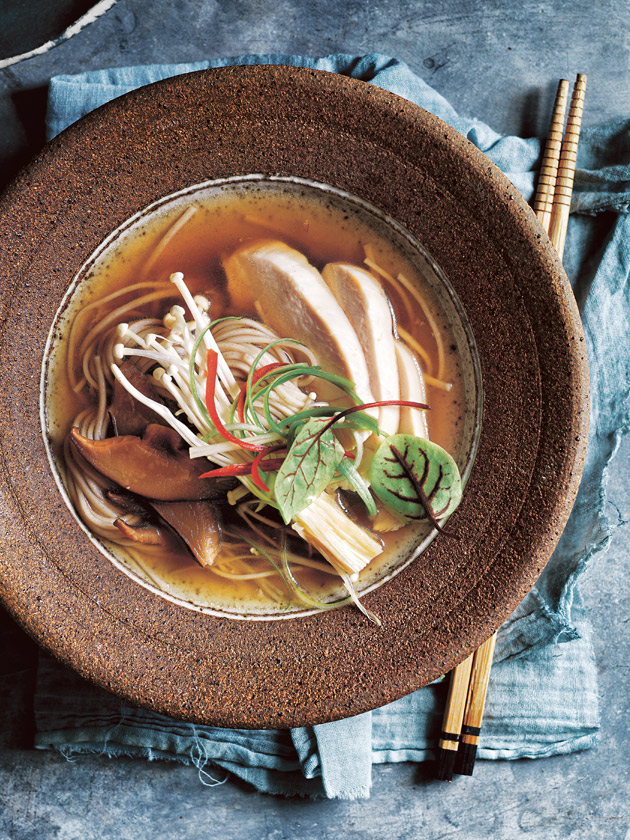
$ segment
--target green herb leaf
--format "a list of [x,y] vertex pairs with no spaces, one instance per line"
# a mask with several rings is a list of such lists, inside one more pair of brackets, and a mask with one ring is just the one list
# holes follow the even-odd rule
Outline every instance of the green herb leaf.
[[389,437],[382,443],[373,458],[370,468],[370,482],[372,490],[380,501],[391,511],[409,520],[423,520],[428,518],[438,527],[437,522],[452,513],[460,503],[462,495],[461,477],[455,461],[442,447],[425,439],[409,435],[398,434]]
[[337,468],[344,456],[344,451],[330,428],[322,433],[322,427],[327,423],[326,419],[312,418],[305,423],[298,433],[275,479],[274,491],[282,517],[287,524],[320,495],[334,476]]
[[351,485],[353,490],[357,493],[366,506],[369,516],[373,517],[378,513],[377,508],[373,497],[367,484],[352,463],[348,458],[344,458],[339,465],[338,469]]

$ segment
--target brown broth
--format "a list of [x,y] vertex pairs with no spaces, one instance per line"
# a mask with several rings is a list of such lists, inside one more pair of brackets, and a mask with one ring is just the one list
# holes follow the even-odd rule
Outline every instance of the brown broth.
[[[53,329],[56,334],[63,334],[80,307],[142,279],[163,283],[173,271],[182,271],[189,289],[203,293],[212,301],[211,316],[246,313],[231,311],[220,261],[243,244],[261,239],[277,238],[305,254],[312,264],[320,270],[329,261],[343,261],[362,265],[367,244],[376,263],[392,275],[404,274],[422,294],[438,324],[446,351],[444,379],[453,384],[450,392],[427,386],[427,397],[432,409],[428,414],[430,437],[453,455],[463,471],[472,450],[475,400],[470,364],[461,366],[465,340],[462,329],[453,329],[453,305],[446,306],[436,277],[428,278],[430,263],[414,258],[408,246],[404,247],[383,223],[343,199],[301,186],[245,184],[209,196],[196,194],[167,205],[126,229],[104,252],[85,267],[70,301]],[[258,614],[276,610],[254,580],[235,582],[218,577],[195,562],[147,551],[141,560],[142,572],[125,552],[108,544],[107,548],[125,566],[163,592],[198,607]],[[72,394],[65,371],[65,341],[53,341],[47,373],[47,422],[56,465],[63,476],[61,442],[86,399]],[[428,532],[427,526],[412,524],[392,534],[383,534],[385,549],[361,575],[359,589],[370,586],[403,562]],[[422,315],[410,319],[401,305],[395,305],[396,320],[424,347],[437,371],[437,346],[432,331]],[[343,592],[336,579],[310,569],[300,569],[295,576],[317,597]],[[196,211],[155,260],[153,255],[165,233],[187,206],[195,205]],[[176,293],[172,299],[148,306],[142,314],[160,318],[178,298]],[[86,331],[103,313],[97,310],[82,328]],[[253,559],[256,570],[269,567],[263,559]],[[286,590],[277,576],[273,582],[282,593]],[[154,260],[147,277],[142,274],[149,260]]]

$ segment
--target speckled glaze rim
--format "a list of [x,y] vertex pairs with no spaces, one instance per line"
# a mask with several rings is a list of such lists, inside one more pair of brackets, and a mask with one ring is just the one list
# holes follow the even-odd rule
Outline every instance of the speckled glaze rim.
[[87,26],[97,20],[115,4],[117,0],[100,0],[72,23],[58,36],[39,45],[23,53],[10,56],[0,59],[0,70],[13,65],[46,53],[79,33]]
[[[469,357],[470,409],[468,421],[470,436],[465,456],[460,465],[462,485],[465,489],[476,456],[482,425],[483,391],[481,371],[475,340],[464,310],[452,286],[440,268],[417,240],[394,220],[372,205],[357,197],[329,185],[302,178],[253,173],[191,185],[176,193],[163,197],[142,209],[113,230],[80,267],[63,297],[51,325],[43,355],[40,385],[40,421],[48,462],[58,488],[76,522],[93,545],[119,570],[141,586],[178,606],[221,618],[250,621],[289,620],[315,615],[321,611],[315,609],[279,610],[273,613],[223,609],[197,603],[159,588],[113,552],[85,526],[72,504],[46,431],[48,427],[47,385],[51,349],[67,308],[95,264],[128,232],[155,214],[184,200],[194,200],[206,190],[236,187],[246,184],[266,186],[283,184],[302,187],[325,196],[331,196],[357,208],[366,216],[376,219],[408,245],[410,251],[419,254],[431,268],[439,284],[436,289],[451,318],[457,320],[457,329],[465,338]],[[371,578],[356,590],[362,597],[387,583],[418,558],[437,536],[437,530],[431,529],[419,540],[410,554],[389,565],[377,578]]]
[[[0,562],[0,594],[8,609],[38,641],[87,678],[133,702],[178,718],[217,725],[266,728],[314,724],[359,713],[397,699],[447,671],[479,645],[507,618],[543,569],[566,522],[577,491],[587,441],[588,371],[580,320],[570,287],[555,252],[519,193],[487,158],[448,126],[409,102],[367,84],[324,72],[286,67],[233,67],[180,76],[126,95],[87,116],[53,141],[13,183],[0,202],[1,283],[0,389],[0,509],[5,527]],[[449,526],[461,536],[457,543],[438,539],[390,583],[365,597],[368,607],[382,616],[383,628],[370,626],[356,610],[344,608],[292,622],[237,622],[191,612],[164,601],[118,572],[88,541],[66,508],[49,469],[39,429],[39,372],[51,320],[76,270],[109,232],[149,203],[194,183],[253,172],[301,177],[333,185],[371,203],[396,220],[423,244],[452,283],[474,331],[482,370],[484,397],[483,431],[465,497]]]

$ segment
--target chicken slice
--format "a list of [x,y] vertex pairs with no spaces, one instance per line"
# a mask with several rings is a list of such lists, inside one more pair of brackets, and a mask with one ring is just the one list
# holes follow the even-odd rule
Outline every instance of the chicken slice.
[[[266,324],[281,335],[301,341],[316,353],[324,370],[343,376],[354,383],[357,395],[364,402],[372,401],[367,365],[359,340],[349,320],[318,272],[307,260],[305,256],[281,242],[265,240],[244,246],[223,262],[233,308],[242,311],[251,311],[254,301]],[[340,397],[340,390],[319,380],[317,384],[318,397],[332,402]]]
[[[371,389],[376,400],[400,400],[398,368],[396,357],[392,315],[386,296],[378,281],[364,269],[350,264],[330,263],[323,268],[322,276],[349,320],[359,339],[366,359]],[[378,420],[381,430],[387,434],[395,434],[399,428],[400,410],[398,406],[383,406],[378,409]]]
[[[426,391],[423,376],[419,365],[412,351],[401,341],[395,341],[395,350],[397,359],[400,385],[400,400],[426,403]],[[424,438],[429,439],[428,425],[425,411],[407,407],[400,407],[400,424],[398,429],[399,433],[413,435]]]

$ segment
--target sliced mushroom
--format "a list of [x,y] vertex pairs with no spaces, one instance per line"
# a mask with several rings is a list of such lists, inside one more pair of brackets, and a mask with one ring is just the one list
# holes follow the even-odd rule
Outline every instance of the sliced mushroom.
[[135,526],[128,523],[123,519],[119,518],[114,521],[114,524],[123,535],[129,539],[140,544],[149,545],[159,545],[170,551],[175,551],[179,554],[184,553],[186,549],[181,540],[168,528],[163,526],[161,527],[153,523],[143,521]]
[[[114,382],[112,403],[109,407],[109,412],[114,428],[115,434],[120,436],[131,435],[141,435],[149,424],[163,425],[165,422],[150,408],[134,398],[116,378]],[[144,395],[158,402],[163,402],[154,385],[153,378],[142,372],[131,360],[127,359],[121,365],[121,370],[134,387]]]
[[[367,367],[361,345],[353,327],[319,273],[302,254],[279,241],[260,241],[237,250],[224,264],[232,305],[240,311],[251,311],[255,303],[266,324],[283,336],[299,340],[316,351],[324,370],[340,375],[352,381],[359,397],[365,402],[372,401]],[[332,401],[339,398],[339,390],[320,381],[316,384],[320,398]]]
[[150,503],[155,510],[176,532],[186,544],[197,560],[203,566],[211,565],[217,557],[221,543],[221,531],[217,514],[215,507],[207,501],[155,502]]
[[232,480],[214,479],[200,479],[200,475],[208,470],[208,462],[204,459],[190,459],[179,435],[171,428],[150,424],[142,437],[127,435],[95,441],[85,437],[74,427],[70,432],[70,441],[75,450],[99,472],[125,489],[139,495],[165,501],[193,500],[207,498],[220,498],[234,484]]
[[[391,310],[386,296],[377,280],[362,268],[346,263],[329,263],[324,268],[321,275],[346,315],[359,339],[365,358],[370,379],[370,386],[376,400],[400,400],[400,393]],[[400,411],[398,406],[383,406],[378,409],[378,419],[381,430],[387,434],[393,434],[398,431]]]
[[147,513],[146,502],[141,502],[139,498],[130,493],[126,492],[120,488],[108,489],[105,494],[110,501],[127,513],[146,516]]

